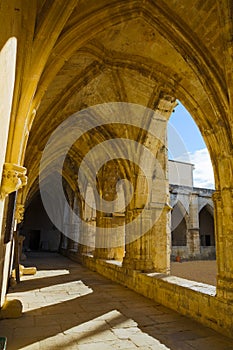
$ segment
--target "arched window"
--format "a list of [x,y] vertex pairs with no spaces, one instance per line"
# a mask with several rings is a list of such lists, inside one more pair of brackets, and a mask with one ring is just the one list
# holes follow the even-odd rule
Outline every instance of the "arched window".
[[187,242],[187,228],[185,216],[185,210],[182,205],[183,204],[177,203],[174,207],[172,211],[171,218],[172,238],[172,246],[186,246]]
[[200,211],[199,216],[200,236],[200,240],[201,246],[207,247],[208,246],[215,246],[214,227],[214,221],[213,216],[211,212],[211,209],[207,206],[206,206]]

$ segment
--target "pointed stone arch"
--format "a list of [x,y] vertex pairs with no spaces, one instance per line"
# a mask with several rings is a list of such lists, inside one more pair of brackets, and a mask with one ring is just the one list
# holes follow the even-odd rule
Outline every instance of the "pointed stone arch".
[[214,224],[213,209],[209,204],[205,204],[199,212],[199,220],[200,240],[201,246],[204,247],[215,246],[215,239]]
[[171,228],[172,242],[172,246],[181,247],[185,247],[187,244],[187,212],[184,207],[182,203],[178,201],[173,208],[172,212],[171,213]]

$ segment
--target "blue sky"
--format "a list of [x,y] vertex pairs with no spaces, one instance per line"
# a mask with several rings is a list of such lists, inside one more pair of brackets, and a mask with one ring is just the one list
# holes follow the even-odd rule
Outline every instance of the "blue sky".
[[179,102],[178,106],[175,108],[175,112],[171,116],[169,121],[168,130],[168,144],[169,158],[171,159],[189,162],[195,164],[194,177],[194,187],[210,188],[214,188],[214,180],[212,166],[210,159],[209,154],[203,139],[200,132],[193,119],[183,105]]
[[175,112],[171,115],[169,123],[178,131],[187,147],[189,152],[193,152],[199,149],[205,148],[206,146],[200,132],[193,119],[183,105],[179,102],[178,106],[175,108]]

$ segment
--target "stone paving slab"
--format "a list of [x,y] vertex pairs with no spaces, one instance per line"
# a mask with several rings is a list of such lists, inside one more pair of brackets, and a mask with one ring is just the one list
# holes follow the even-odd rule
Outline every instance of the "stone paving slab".
[[131,350],[135,349],[154,350],[233,350],[233,341],[179,314],[160,305],[81,266],[55,253],[33,254],[24,265],[37,266],[39,272],[34,276],[23,276],[22,282],[9,292],[8,299],[18,298],[24,303],[24,313],[22,319],[0,320],[0,335],[7,336],[8,340],[7,350],[48,350],[66,349],[71,350]]

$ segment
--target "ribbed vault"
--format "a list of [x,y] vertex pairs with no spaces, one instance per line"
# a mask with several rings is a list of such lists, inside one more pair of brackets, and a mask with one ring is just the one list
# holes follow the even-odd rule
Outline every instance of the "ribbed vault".
[[[58,16],[58,11],[65,13],[62,6],[55,12],[53,6],[46,1],[38,7],[39,14],[37,19],[33,42],[33,55],[37,57],[33,66],[33,75],[37,77],[37,83],[28,76],[27,90],[31,87],[32,98],[30,104],[21,99],[18,108],[18,112],[27,116],[28,123],[25,142],[32,125],[26,159],[36,173],[30,172],[34,183],[41,152],[50,134],[63,119],[87,106],[112,101],[122,101],[136,103],[153,108],[161,90],[179,99],[190,111],[201,131],[210,152],[215,169],[216,155],[222,153],[222,157],[231,152],[230,133],[231,128],[224,116],[229,109],[226,82],[223,72],[221,31],[215,28],[220,25],[220,13],[216,1],[211,1],[205,6],[199,2],[194,3],[187,18],[187,11],[185,16],[185,6],[172,1],[166,4],[162,1],[150,2],[133,1],[103,2],[90,6],[80,1],[75,8],[75,2],[69,3],[69,16],[66,8],[67,19],[59,17],[55,26],[48,21],[49,16]],[[216,183],[219,184],[219,172],[215,170]],[[224,145],[224,151],[219,149],[219,139]],[[44,39],[47,36],[50,40],[50,47]],[[205,36],[200,35],[204,29]]]

